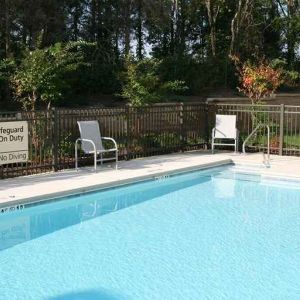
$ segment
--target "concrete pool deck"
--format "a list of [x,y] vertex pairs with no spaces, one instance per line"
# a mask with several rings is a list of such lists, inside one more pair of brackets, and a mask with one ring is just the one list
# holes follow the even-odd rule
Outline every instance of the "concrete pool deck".
[[[78,193],[134,182],[168,174],[230,164],[240,165],[244,168],[258,167],[262,165],[262,153],[251,154],[217,153],[213,155],[208,152],[193,151],[189,152],[156,156],[120,162],[118,170],[108,167],[99,167],[96,173],[92,168],[83,168],[78,171],[73,169],[61,171],[56,173],[50,173],[0,180],[0,208],[33,202],[65,195]],[[300,180],[300,157],[276,156],[271,157],[271,168],[265,168],[263,167],[255,169],[263,176],[270,177],[278,177],[283,179]]]

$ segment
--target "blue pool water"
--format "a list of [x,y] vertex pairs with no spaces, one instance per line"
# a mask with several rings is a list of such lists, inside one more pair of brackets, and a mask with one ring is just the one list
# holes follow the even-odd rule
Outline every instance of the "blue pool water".
[[108,190],[70,197],[58,201],[26,208],[22,211],[0,214],[0,299],[10,300],[35,299],[59,300],[66,299],[128,300],[227,299],[300,299],[300,190],[298,185],[291,185],[286,182],[262,181],[258,176],[237,174],[227,167],[174,176],[161,180],[150,181]]

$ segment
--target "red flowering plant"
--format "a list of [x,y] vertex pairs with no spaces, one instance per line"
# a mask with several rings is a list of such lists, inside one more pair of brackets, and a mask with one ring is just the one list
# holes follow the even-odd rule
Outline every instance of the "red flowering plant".
[[263,99],[270,97],[278,88],[282,83],[282,70],[278,68],[274,68],[265,60],[261,60],[256,64],[250,63],[249,61],[244,63],[240,62],[239,58],[235,57],[231,57],[237,69],[239,77],[240,85],[238,88],[238,90],[248,97],[251,101],[252,105],[252,117],[253,125],[258,125],[260,117],[263,117],[255,113],[259,104],[262,104]]
[[241,68],[238,68],[240,79],[241,86],[237,89],[242,92],[251,100],[252,104],[256,104],[262,100],[272,95],[278,88],[282,84],[281,75],[282,73],[280,69],[276,69],[272,68],[269,64],[265,62],[261,62],[257,65],[253,65],[248,62],[243,64]]
[[[272,67],[266,60],[260,60],[257,64],[249,63],[251,62],[241,63],[237,57],[232,57],[238,72],[240,84],[238,90],[248,97],[251,101],[252,105],[251,114],[252,122],[252,126],[255,127],[263,123],[267,119],[268,119],[264,112],[261,112],[261,105],[263,100],[271,96],[278,88],[283,82],[282,69]],[[269,126],[272,126],[273,124],[268,123]],[[262,130],[266,130],[263,127]],[[255,137],[258,139],[258,136]]]

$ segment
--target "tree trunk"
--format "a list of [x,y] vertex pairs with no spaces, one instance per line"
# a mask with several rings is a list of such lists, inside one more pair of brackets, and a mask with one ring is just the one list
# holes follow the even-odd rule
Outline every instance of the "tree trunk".
[[251,8],[251,1],[253,0],[238,0],[238,4],[237,5],[235,14],[231,22],[231,39],[229,52],[229,56],[233,57],[234,56],[238,56],[240,40],[239,37],[245,21],[248,16],[249,16]]
[[130,52],[130,43],[131,25],[131,0],[126,0],[125,11],[125,15],[124,22],[125,20],[124,29],[124,52],[126,56],[128,56]]
[[186,11],[187,11],[186,4],[186,0],[181,0],[180,3],[180,12],[179,29],[179,41],[180,39],[179,48],[179,55],[183,55],[185,51],[186,45],[186,16],[187,18]]
[[95,1],[97,0],[92,0],[91,3],[91,27],[90,31],[91,37],[91,41],[96,41],[96,5]]
[[142,20],[143,20],[142,13],[143,15],[142,6],[142,0],[138,0],[137,7],[137,55],[138,59],[142,59],[143,57],[143,27]]
[[37,99],[36,92],[34,89],[31,94],[28,95],[28,100],[30,101],[26,101],[27,99],[26,100],[22,102],[22,106],[25,111],[31,110],[29,111],[35,111],[35,107]]
[[214,58],[216,55],[216,23],[220,8],[220,3],[219,5],[218,0],[205,0],[206,8],[207,8],[208,20],[210,29],[210,33],[211,53]]
[[102,33],[103,35],[102,28],[102,21],[103,23],[102,16],[102,1],[97,0],[99,1],[96,2],[96,29],[97,27],[96,34],[96,40],[98,45],[101,45],[102,39]]
[[9,7],[8,0],[5,0],[6,5],[5,6],[5,38],[5,42],[6,48],[5,46],[6,52],[6,57],[8,57],[10,52],[10,28],[9,11]]
[[[120,32],[120,23],[119,21],[114,23],[114,34],[113,39],[114,39],[113,43],[114,47],[114,51],[116,59],[119,60],[120,56],[119,46]],[[116,3],[115,7],[116,11],[115,13],[116,19],[117,20],[119,20],[120,8],[119,3]]]
[[293,67],[295,60],[296,55],[295,54],[296,50],[296,46],[297,36],[299,33],[295,31],[294,24],[293,24],[295,20],[297,13],[297,9],[299,5],[298,0],[291,0],[287,1],[287,22],[288,20],[287,29],[287,60],[289,67]]
[[80,11],[80,4],[78,1],[75,5],[73,17],[73,39],[74,41],[78,41],[79,34],[79,30],[78,25],[79,27]]
[[178,30],[177,32],[178,26],[178,0],[173,0],[172,2],[172,6],[170,22],[170,52],[173,56],[176,52],[176,51],[178,43]]

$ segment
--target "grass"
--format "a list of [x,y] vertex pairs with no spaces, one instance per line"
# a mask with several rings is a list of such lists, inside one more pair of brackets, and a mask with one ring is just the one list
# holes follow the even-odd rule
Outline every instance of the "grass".
[[[299,148],[300,150],[300,135],[285,135],[284,138],[284,148]],[[249,145],[258,145],[265,146],[267,143],[267,136],[261,136],[257,138],[253,138],[252,141],[249,142]],[[279,147],[279,136],[271,135],[270,140],[270,145],[275,148]]]

